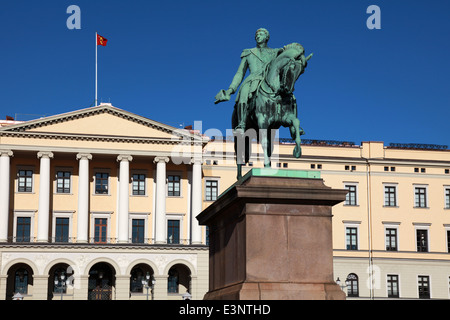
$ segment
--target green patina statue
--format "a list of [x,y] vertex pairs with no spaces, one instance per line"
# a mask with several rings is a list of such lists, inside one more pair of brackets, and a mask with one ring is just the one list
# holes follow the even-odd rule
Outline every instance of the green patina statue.
[[[305,57],[303,47],[296,42],[279,49],[272,49],[267,46],[270,36],[266,29],[262,28],[257,30],[255,37],[257,45],[254,49],[245,49],[241,55],[241,62],[237,72],[228,90],[221,90],[216,96],[215,104],[231,100],[231,95],[235,93],[240,85],[232,118],[232,126],[235,131],[235,146],[238,169],[238,180],[241,176],[241,166],[249,161],[251,152],[250,147],[251,143],[245,139],[238,139],[239,135],[243,136],[247,130],[252,129],[256,130],[258,139],[261,143],[264,151],[264,161],[265,167],[271,167],[270,158],[272,153],[274,136],[271,131],[281,126],[290,128],[291,137],[295,140],[296,144],[294,151],[294,157],[301,158],[301,141],[300,136],[304,133],[297,118],[297,103],[293,94],[295,82],[304,71],[311,56]],[[239,140],[245,144],[244,148],[239,148]],[[250,75],[244,80],[247,70],[251,71]]]

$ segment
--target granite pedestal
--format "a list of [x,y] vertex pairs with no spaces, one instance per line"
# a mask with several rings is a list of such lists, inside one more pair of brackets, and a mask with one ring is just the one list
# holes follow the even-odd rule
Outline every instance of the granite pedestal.
[[212,204],[197,216],[199,224],[209,226],[210,263],[209,291],[203,299],[244,300],[329,300],[345,299],[345,294],[333,280],[332,219],[332,207],[345,200],[346,190],[332,189],[324,185],[319,172],[269,169],[254,169],[226,191]]

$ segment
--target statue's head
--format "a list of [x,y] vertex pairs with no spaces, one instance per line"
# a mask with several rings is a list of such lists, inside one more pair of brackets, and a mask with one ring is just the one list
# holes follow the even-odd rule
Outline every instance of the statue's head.
[[255,35],[255,39],[257,43],[266,43],[269,41],[270,37],[270,35],[267,29],[263,28],[261,28],[257,30]]

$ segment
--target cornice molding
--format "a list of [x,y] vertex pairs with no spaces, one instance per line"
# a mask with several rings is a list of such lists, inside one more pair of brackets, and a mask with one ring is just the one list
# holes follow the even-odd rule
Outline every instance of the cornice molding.
[[63,134],[59,133],[37,132],[0,132],[0,136],[25,138],[59,140],[76,140],[87,141],[110,142],[138,143],[143,144],[158,144],[181,145],[199,145],[207,142],[192,140],[187,140],[180,137],[179,139],[169,138],[147,137],[136,137],[99,135],[79,134]]

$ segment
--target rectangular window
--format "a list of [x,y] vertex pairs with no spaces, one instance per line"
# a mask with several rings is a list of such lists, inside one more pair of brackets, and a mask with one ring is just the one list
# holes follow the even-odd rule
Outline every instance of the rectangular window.
[[386,228],[386,250],[389,251],[397,251],[397,229],[393,228]]
[[427,207],[426,190],[426,188],[424,187],[415,187],[415,207],[423,208]]
[[450,253],[450,230],[447,230],[447,245],[448,253]]
[[358,250],[357,241],[357,228],[353,227],[347,227],[346,230],[346,246],[347,250]]
[[384,205],[386,206],[390,206],[394,207],[397,206],[396,197],[396,187],[394,186],[385,186],[385,198]]
[[205,201],[213,201],[217,200],[218,192],[218,181],[216,180],[206,180]]
[[69,193],[71,192],[70,188],[70,184],[71,172],[67,171],[58,171],[56,177],[57,175],[57,193]]
[[19,170],[18,173],[18,192],[32,192],[33,175],[33,171],[31,170]]
[[445,191],[445,207],[446,209],[450,209],[450,188],[446,188]]
[[180,176],[178,175],[169,175],[168,178],[168,196],[180,196]]
[[95,175],[95,194],[108,194],[109,177],[109,173],[107,173],[97,172]]
[[146,194],[145,185],[146,175],[144,174],[133,174],[132,179],[132,194],[135,195],[144,195]]
[[105,218],[95,218],[94,233],[94,242],[103,244],[107,243],[107,219]]
[[417,252],[428,252],[428,230],[417,230],[416,233],[417,237],[416,242],[417,240]]
[[180,233],[180,221],[178,220],[168,220],[168,233],[167,231],[168,237],[168,243],[171,244],[179,244],[180,242],[180,237],[179,239]]
[[388,298],[399,298],[399,280],[398,275],[387,275],[387,282]]
[[430,295],[429,276],[418,275],[418,283],[419,299],[430,299]]
[[31,218],[29,217],[17,217],[16,241],[17,242],[30,242],[31,222]]
[[356,206],[357,204],[357,189],[356,185],[345,185],[345,189],[349,190],[346,196],[345,205],[349,205]]
[[145,220],[143,219],[132,219],[132,243],[144,243],[145,231]]
[[55,242],[69,242],[69,218],[56,218],[55,233]]

